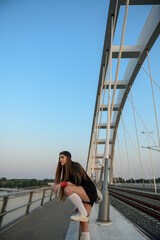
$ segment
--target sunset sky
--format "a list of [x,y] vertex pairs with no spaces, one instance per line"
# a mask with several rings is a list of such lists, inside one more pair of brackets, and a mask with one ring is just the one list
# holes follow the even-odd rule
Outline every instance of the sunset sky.
[[[72,153],[72,159],[81,163],[85,169],[87,159],[92,123],[103,48],[109,1],[105,0],[58,1],[52,0],[0,0],[0,102],[0,177],[15,178],[35,178],[39,179],[50,178],[54,178],[59,152],[66,149]],[[128,14],[124,44],[134,45],[145,21],[150,11],[151,6],[140,6],[136,7],[130,6]],[[139,77],[142,81],[136,80],[133,90],[136,107],[141,106],[141,102],[145,103],[145,97],[151,95],[149,87],[144,90],[145,83],[143,83],[145,74],[140,72]],[[154,74],[153,78],[160,82],[159,75],[160,71],[157,65],[158,54],[157,53],[160,49],[160,40],[159,37],[151,52],[152,68]],[[114,43],[117,46],[120,42],[124,12],[124,7],[122,7],[117,25],[119,28],[115,36]],[[154,127],[149,128],[155,130],[155,124],[152,120],[153,116],[148,117],[148,102],[143,107],[147,121],[152,123]],[[130,115],[127,114],[127,105],[124,114],[126,121],[130,122]],[[155,159],[155,165],[159,167],[159,162]],[[135,14],[138,24],[133,21]],[[120,78],[123,78],[123,72],[120,72]],[[157,160],[160,156],[156,155]]]

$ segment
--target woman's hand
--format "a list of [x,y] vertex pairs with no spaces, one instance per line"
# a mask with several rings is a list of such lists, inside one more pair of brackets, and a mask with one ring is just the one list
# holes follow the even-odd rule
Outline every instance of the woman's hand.
[[61,189],[61,186],[62,185],[58,184],[54,186],[52,190],[55,194],[56,192],[60,187]]

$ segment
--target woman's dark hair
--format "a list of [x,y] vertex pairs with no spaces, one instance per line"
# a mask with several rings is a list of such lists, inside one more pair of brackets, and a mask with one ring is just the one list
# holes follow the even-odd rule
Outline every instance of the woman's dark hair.
[[[77,184],[81,182],[82,175],[85,179],[86,178],[86,174],[84,170],[79,163],[73,162],[70,157],[66,156],[66,162],[64,166],[61,165],[59,161],[57,166],[55,180],[55,184],[59,184],[62,181],[69,181],[69,178],[70,174],[75,176],[75,184],[78,185],[80,184]],[[64,191],[64,188],[60,188],[60,193],[59,191],[60,199],[60,200],[64,201],[66,198]]]

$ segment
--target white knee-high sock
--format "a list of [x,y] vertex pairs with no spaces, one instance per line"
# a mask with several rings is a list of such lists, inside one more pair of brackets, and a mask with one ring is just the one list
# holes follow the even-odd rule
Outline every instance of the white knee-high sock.
[[81,238],[79,239],[84,240],[90,240],[90,233],[88,232],[81,232]]
[[83,203],[82,202],[82,201],[78,194],[74,193],[72,194],[68,197],[66,198],[68,199],[78,208],[79,212],[83,213],[86,217],[88,215]]

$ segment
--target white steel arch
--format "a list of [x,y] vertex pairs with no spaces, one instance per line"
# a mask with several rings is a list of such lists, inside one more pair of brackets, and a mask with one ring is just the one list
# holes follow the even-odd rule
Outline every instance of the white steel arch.
[[[160,0],[130,0],[128,5],[153,5],[150,13],[144,25],[138,40],[135,46],[131,46],[127,45],[122,47],[122,51],[121,58],[130,58],[128,65],[125,71],[124,77],[122,80],[118,80],[115,90],[119,90],[117,101],[113,103],[113,109],[114,113],[112,114],[109,135],[110,135],[109,144],[110,144],[109,155],[111,161],[110,164],[110,178],[111,184],[113,177],[113,160],[116,137],[118,127],[121,114],[132,85],[140,69],[140,65],[142,65],[144,61],[147,56],[147,51],[149,52],[158,37],[160,33]],[[96,144],[105,144],[106,139],[97,139],[97,128],[104,129],[106,130],[107,126],[107,122],[105,123],[98,123],[98,116],[100,111],[108,111],[108,105],[101,106],[101,99],[104,89],[109,89],[109,81],[107,80],[105,81],[106,72],[109,67],[109,54],[112,50],[112,58],[118,58],[119,54],[120,46],[112,46],[111,41],[111,17],[114,17],[114,21],[115,25],[113,29],[113,33],[114,35],[115,27],[117,22],[120,6],[126,4],[126,1],[122,0],[111,0],[110,2],[108,14],[106,30],[104,44],[98,85],[96,101],[91,134],[89,150],[88,154],[87,167],[88,174],[94,173],[98,170],[103,169],[103,165],[97,164],[95,163],[96,159],[104,159],[104,154],[95,155],[96,151],[94,150],[97,148]],[[115,84],[115,80],[111,80],[111,88],[114,89]]]

